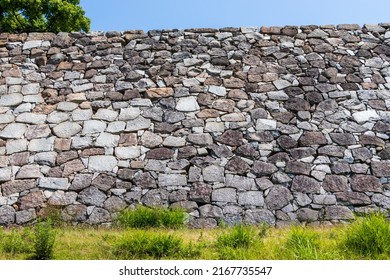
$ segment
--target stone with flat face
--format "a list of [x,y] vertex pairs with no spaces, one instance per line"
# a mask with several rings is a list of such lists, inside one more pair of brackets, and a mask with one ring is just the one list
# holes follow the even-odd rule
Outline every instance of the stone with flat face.
[[6,225],[11,224],[15,222],[15,210],[12,206],[6,205],[0,207],[0,225]]
[[353,175],[350,179],[351,188],[355,191],[364,192],[381,192],[383,191],[381,183],[379,179],[374,176],[370,175]]
[[160,187],[171,186],[183,186],[187,185],[187,179],[185,175],[179,174],[160,174],[158,178],[158,184]]
[[81,131],[83,129],[82,128],[79,124],[72,122],[63,122],[54,127],[53,130],[54,134],[59,137],[64,138],[69,138],[75,135]]
[[113,156],[103,155],[95,155],[97,156],[93,156],[89,157],[88,169],[93,172],[102,172],[106,171],[108,172],[112,171],[116,167],[118,163],[117,159]]
[[219,166],[213,165],[211,165],[206,167],[202,169],[203,179],[207,182],[224,182],[224,168]]
[[15,138],[22,138],[25,133],[27,129],[27,125],[26,124],[18,123],[12,123],[8,125],[2,130],[1,129],[0,136],[2,138],[10,139]]
[[319,193],[321,188],[321,186],[319,182],[312,178],[307,176],[302,175],[298,175],[293,178],[292,187],[291,185],[291,190],[295,192],[310,193]]

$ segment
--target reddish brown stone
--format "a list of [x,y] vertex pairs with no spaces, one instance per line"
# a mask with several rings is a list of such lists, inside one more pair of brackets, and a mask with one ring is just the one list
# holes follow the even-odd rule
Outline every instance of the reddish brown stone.
[[216,118],[220,116],[221,112],[217,110],[213,109],[205,109],[196,114],[198,118]]
[[319,182],[312,178],[307,176],[301,175],[299,175],[294,177],[291,188],[292,192],[293,191],[305,193],[319,193],[321,189],[321,186]]
[[72,174],[78,172],[79,172],[85,169],[85,167],[81,160],[79,159],[75,159],[64,164],[64,168],[63,170],[62,177],[67,177]]
[[11,165],[18,166],[22,166],[29,163],[29,159],[30,153],[28,152],[22,152],[20,153],[16,153],[9,156],[9,164]]
[[119,146],[134,146],[138,144],[137,135],[136,133],[122,133],[120,136],[119,142]]
[[67,151],[65,152],[59,153],[56,160],[58,165],[60,165],[71,160],[78,158],[78,153],[75,151]]
[[105,153],[105,152],[104,148],[88,148],[81,151],[80,156],[81,157],[88,157],[96,155],[104,155]]
[[321,132],[315,131],[305,131],[299,139],[299,141],[300,145],[304,146],[319,145],[323,145],[327,144],[327,141],[325,137]]
[[373,176],[369,175],[353,175],[350,179],[351,188],[355,191],[362,192],[383,192],[382,188],[381,183],[379,179]]
[[4,196],[8,196],[15,193],[19,193],[33,188],[36,186],[36,181],[34,180],[16,180],[12,181],[9,181],[0,185],[0,187]]
[[224,144],[231,146],[239,146],[243,144],[243,135],[241,131],[233,130],[227,130],[219,137],[217,141]]
[[66,151],[70,150],[71,144],[71,139],[63,138],[56,138],[54,144],[54,150],[58,152],[65,151]]
[[326,175],[326,176],[323,182],[323,189],[329,192],[338,192],[347,191],[348,189],[348,182],[347,177],[339,175]]
[[149,151],[146,155],[146,159],[151,159],[162,160],[169,159],[173,158],[174,154],[174,151],[170,149],[166,148],[157,148]]
[[114,187],[116,181],[115,177],[105,174],[100,174],[92,181],[91,185],[96,187],[101,190],[106,191],[107,191],[113,187]]
[[20,198],[19,199],[20,209],[22,210],[26,210],[32,208],[40,207],[44,206],[45,202],[46,202],[46,198],[42,191],[38,190],[40,191],[37,191],[31,192],[24,196]]
[[237,174],[245,174],[250,168],[250,166],[243,160],[239,157],[234,157],[226,164],[225,169]]

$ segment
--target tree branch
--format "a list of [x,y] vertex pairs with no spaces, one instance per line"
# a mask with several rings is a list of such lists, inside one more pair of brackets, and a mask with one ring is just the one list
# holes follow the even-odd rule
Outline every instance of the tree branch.
[[17,15],[13,9],[12,12],[12,13],[16,20],[15,23],[19,25],[20,26],[20,30],[23,32],[24,31],[28,31],[24,29],[26,28],[25,27],[23,23],[19,20],[18,16],[20,16],[20,13],[17,13]]

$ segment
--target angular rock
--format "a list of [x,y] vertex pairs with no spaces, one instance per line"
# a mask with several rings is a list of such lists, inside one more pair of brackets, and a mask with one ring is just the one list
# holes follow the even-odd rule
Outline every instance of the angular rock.
[[371,175],[354,175],[350,178],[350,182],[352,190],[360,192],[383,192],[381,183],[379,179]]
[[237,196],[236,189],[232,188],[220,188],[212,191],[211,200],[214,202],[236,203],[237,201]]
[[295,192],[310,193],[319,193],[321,188],[321,186],[319,182],[312,178],[307,176],[301,175],[299,175],[294,177],[292,183],[291,190]]
[[207,204],[200,207],[199,206],[200,217],[207,218],[219,218],[223,216],[223,214],[222,209],[217,206],[211,205],[212,204]]
[[19,198],[20,208],[20,210],[27,210],[31,208],[41,207],[44,206],[45,202],[46,202],[46,198],[42,191],[38,190],[40,191],[35,191],[31,192],[26,195]]
[[13,224],[15,221],[15,209],[12,207],[8,205],[5,205],[0,207],[0,225],[6,225]]
[[80,204],[76,205],[69,205],[65,207],[62,211],[62,213],[61,217],[66,221],[71,221],[82,222],[86,221],[87,217],[87,206]]
[[78,191],[88,187],[91,185],[92,177],[92,175],[90,174],[76,174],[73,180],[69,189],[69,190],[73,190]]
[[272,210],[276,210],[281,209],[285,206],[289,204],[293,197],[290,192],[286,187],[276,185],[276,186],[271,187],[270,190],[265,199],[265,202],[267,206],[267,209]]
[[145,172],[147,173],[143,173],[137,176],[136,176],[134,180],[137,187],[139,187],[143,189],[153,189],[157,188],[157,185],[155,179],[151,176],[149,172]]
[[164,187],[169,186],[167,187],[174,186],[183,186],[187,185],[187,179],[185,175],[179,174],[160,174],[158,177],[158,184],[160,187]]
[[25,133],[27,129],[27,127],[25,124],[17,123],[12,123],[4,127],[0,133],[0,137],[3,138],[9,139],[18,138],[22,138]]
[[327,220],[353,220],[354,218],[354,216],[352,212],[348,207],[342,206],[327,206],[329,207],[325,207],[325,212],[324,219]]
[[77,200],[82,203],[82,204],[95,206],[102,207],[107,197],[105,194],[95,187],[90,187],[81,191],[78,195],[78,196]]
[[243,144],[243,135],[241,131],[233,130],[227,130],[219,137],[217,141],[223,144],[225,144],[231,146],[239,146]]
[[152,99],[155,98],[164,98],[168,97],[173,96],[173,92],[174,93],[172,88],[151,88],[146,90],[147,97]]
[[26,131],[25,134],[26,139],[31,140],[31,139],[42,138],[48,137],[50,135],[51,131],[48,125],[46,124],[43,124],[39,125],[32,125],[28,126]]
[[372,161],[371,164],[371,170],[373,175],[377,177],[389,177],[390,175],[390,162],[383,162],[385,161],[380,162]]
[[239,157],[234,157],[225,165],[225,169],[230,171],[236,174],[245,174],[250,168],[250,166],[244,160]]
[[337,199],[347,205],[362,206],[371,204],[371,200],[370,197],[363,193],[357,192],[350,192],[344,191],[346,192],[342,192],[336,193],[336,195]]
[[184,112],[191,112],[200,110],[200,108],[195,97],[191,96],[187,97],[183,97],[178,99],[176,106],[176,110]]
[[255,161],[252,168],[253,173],[257,175],[258,176],[267,176],[272,174],[276,172],[279,169],[274,165],[272,164],[259,161]]
[[69,187],[69,183],[67,178],[58,178],[42,177],[44,178],[40,178],[38,184],[40,188],[48,189],[61,190],[67,190]]
[[25,165],[21,167],[15,177],[17,179],[33,179],[43,177],[43,175],[40,171],[39,165]]
[[77,194],[76,192],[66,192],[59,190],[55,192],[54,192],[50,198],[49,197],[48,203],[49,205],[58,206],[65,206],[73,204],[76,202]]
[[14,214],[16,214],[15,218],[16,223],[19,225],[25,224],[35,220],[37,216],[36,215],[35,209],[28,209],[30,210],[25,210],[19,211]]
[[9,196],[13,194],[18,193],[35,188],[36,187],[35,180],[11,180],[13,181],[6,182],[2,184],[1,185],[1,190],[4,196]]
[[326,175],[324,180],[323,183],[323,189],[329,192],[344,192],[348,190],[348,182],[347,177],[340,175]]
[[91,214],[86,222],[90,224],[99,224],[111,221],[111,217],[110,213],[107,210],[97,207],[95,208],[94,208]]
[[88,169],[93,172],[102,172],[106,171],[109,172],[113,170],[117,165],[117,159],[113,156],[99,155],[95,155],[97,156],[90,156],[89,159],[88,165]]
[[321,132],[313,131],[305,131],[299,139],[299,141],[300,145],[305,146],[319,145],[323,145],[327,144],[327,141],[323,134]]
[[69,138],[75,135],[81,131],[83,129],[82,128],[79,124],[71,122],[63,122],[54,127],[53,130],[54,134],[59,137],[64,138]]
[[188,135],[187,140],[191,143],[201,146],[207,146],[213,144],[213,139],[211,135],[207,133],[200,133],[198,134],[192,134]]
[[142,145],[146,147],[151,148],[158,146],[161,144],[162,144],[163,140],[161,136],[157,134],[155,134],[149,131],[145,131],[142,136],[141,139],[141,141]]
[[363,111],[357,112],[352,114],[353,119],[358,123],[360,124],[363,123],[370,121],[375,121],[380,120],[380,116],[373,110],[369,110],[367,111]]
[[318,220],[319,216],[319,212],[315,210],[313,210],[309,208],[302,208],[297,210],[297,217],[300,222],[314,222]]
[[354,136],[352,135],[354,134],[346,133],[331,133],[329,134],[331,138],[336,144],[345,146],[354,145],[356,144],[356,141]]
[[162,160],[169,159],[173,158],[174,154],[174,151],[170,149],[166,148],[157,148],[150,150],[146,155],[146,159],[151,159]]
[[75,159],[64,164],[64,168],[63,170],[62,177],[68,177],[72,174],[82,171],[86,168],[80,159]]
[[296,161],[290,161],[286,163],[285,172],[288,173],[304,175],[310,175],[310,173],[312,165],[307,163]]
[[156,207],[156,206],[160,207],[166,205],[168,201],[169,194],[166,190],[152,189],[153,190],[149,190],[142,198],[141,202],[147,206]]
[[256,130],[259,131],[276,130],[277,126],[277,122],[275,120],[265,119],[257,119],[256,126]]
[[264,209],[254,209],[252,210],[248,210],[245,212],[244,221],[247,223],[256,225],[257,224],[265,223],[269,225],[274,225],[276,221],[275,217],[272,213],[271,211]]
[[204,168],[203,168],[202,172],[203,178],[206,182],[223,182],[225,181],[224,174],[224,168],[220,166],[212,165],[211,165]]
[[130,132],[132,131],[136,131],[149,128],[151,124],[151,121],[148,119],[146,119],[141,116],[133,120],[128,121],[126,127],[126,131]]
[[104,203],[104,209],[105,209],[112,213],[114,212],[118,212],[126,208],[127,205],[125,201],[122,199],[116,196],[110,196]]
[[118,159],[131,159],[138,158],[141,154],[141,152],[140,147],[116,147],[115,150],[115,154]]
[[189,193],[189,199],[196,202],[201,203],[209,203],[211,200],[211,196],[212,190],[211,186],[203,182],[197,182],[193,183]]

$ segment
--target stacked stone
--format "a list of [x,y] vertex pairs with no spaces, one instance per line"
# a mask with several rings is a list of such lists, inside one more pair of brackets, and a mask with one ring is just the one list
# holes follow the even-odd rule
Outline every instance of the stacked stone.
[[189,213],[191,227],[212,227],[223,221],[229,225],[241,222],[254,223],[285,224],[296,222],[336,221],[353,219],[353,212],[390,209],[390,146],[389,142],[390,118],[390,24],[366,25],[343,24],[320,26],[165,30],[94,33],[60,33],[0,34],[0,224],[27,224],[52,207],[60,208],[62,217],[67,221],[97,224],[111,222],[119,210],[139,204],[148,206],[181,207]]

